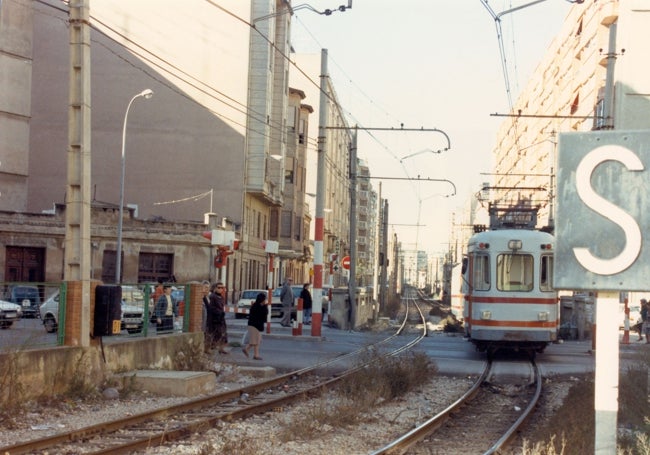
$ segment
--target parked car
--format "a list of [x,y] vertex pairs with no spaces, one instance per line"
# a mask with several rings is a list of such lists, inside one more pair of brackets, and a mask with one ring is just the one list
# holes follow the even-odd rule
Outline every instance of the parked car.
[[6,329],[10,327],[17,320],[21,318],[22,314],[22,310],[21,306],[7,301],[0,300],[0,329]]
[[121,330],[125,330],[130,334],[140,333],[143,328],[144,300],[144,294],[143,290],[136,286],[126,285],[122,285],[122,295],[121,308],[122,312],[121,317]]
[[[143,328],[144,300],[144,293],[135,286],[122,286],[121,317],[121,330],[125,330],[130,334],[140,333]],[[57,289],[40,307],[40,314],[45,330],[49,333],[56,332],[58,327],[59,309],[59,292]]]
[[[244,309],[249,310],[256,298],[259,293],[267,293],[268,291],[264,289],[250,289],[248,290],[244,290],[242,291],[239,299],[236,304],[238,309]],[[235,313],[235,318],[239,319],[248,317],[245,315],[247,314]],[[272,317],[273,315],[273,308],[272,310]]]
[[44,326],[46,332],[51,333],[56,332],[58,327],[58,320],[59,298],[59,292],[58,290],[49,297],[46,300],[40,307],[40,316]]
[[143,323],[144,305],[138,305],[128,304],[122,299],[121,306],[122,311],[121,318],[121,330],[126,330],[130,334],[142,333]]
[[21,306],[23,315],[25,317],[29,317],[36,318],[40,316],[39,309],[41,302],[40,291],[37,286],[23,285],[11,285],[7,292],[7,301]]

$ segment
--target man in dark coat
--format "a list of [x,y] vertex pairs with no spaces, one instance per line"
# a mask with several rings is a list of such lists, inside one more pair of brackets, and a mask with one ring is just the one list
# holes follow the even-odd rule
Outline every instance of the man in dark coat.
[[310,283],[305,283],[301,292],[300,297],[303,301],[303,308],[304,324],[309,325],[311,324],[312,304],[312,298],[311,294],[309,290]]
[[228,344],[227,333],[227,327],[225,319],[225,301],[223,296],[224,290],[224,284],[218,281],[213,287],[209,296],[206,308],[206,325],[205,330],[207,345],[206,350],[218,349],[218,352],[222,354],[228,354],[224,347]]

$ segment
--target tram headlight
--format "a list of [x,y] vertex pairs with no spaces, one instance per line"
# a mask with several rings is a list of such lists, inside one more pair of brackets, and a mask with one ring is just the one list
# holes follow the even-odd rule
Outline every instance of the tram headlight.
[[538,320],[541,321],[548,321],[549,313],[545,311],[543,312],[539,312],[538,315]]
[[517,240],[513,239],[508,241],[508,248],[515,251],[523,249],[522,248],[522,240]]
[[492,316],[491,311],[485,310],[481,312],[481,319],[486,320],[488,320],[492,318]]

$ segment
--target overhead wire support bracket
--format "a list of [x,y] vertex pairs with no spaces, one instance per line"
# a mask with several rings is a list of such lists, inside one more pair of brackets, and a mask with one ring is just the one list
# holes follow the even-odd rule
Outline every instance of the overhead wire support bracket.
[[255,24],[256,22],[268,19],[288,13],[292,15],[295,13],[293,12],[303,9],[307,9],[315,13],[320,15],[324,15],[328,16],[337,11],[344,12],[348,9],[352,9],[352,0],[348,0],[348,5],[341,5],[334,9],[326,9],[322,11],[318,10],[312,6],[306,3],[302,4],[292,7],[287,3],[288,10],[270,14],[253,19],[252,23]]
[[446,182],[450,184],[453,188],[453,193],[449,195],[445,195],[444,197],[456,196],[456,188],[455,184],[451,181],[447,179],[422,178],[419,176],[415,178],[409,177],[400,177],[380,176],[382,177],[374,176],[363,176],[357,175],[356,178],[361,179],[369,179],[392,180],[407,180],[412,181],[414,180],[419,181],[442,182]]
[[522,114],[520,112],[516,114],[504,114],[496,113],[490,114],[490,116],[497,117],[510,117],[533,118],[543,118],[566,119],[603,119],[603,116],[586,116],[564,115],[553,115],[531,114]]
[[328,126],[324,129],[350,129],[370,131],[382,131],[405,132],[436,132],[441,134],[447,139],[447,147],[436,151],[428,149],[423,150],[407,156],[403,157],[400,161],[423,152],[440,153],[451,149],[451,144],[449,136],[443,131],[437,128],[426,128],[422,127],[418,128],[404,128],[403,123],[399,128],[391,127],[366,127],[356,126],[352,128],[345,126]]

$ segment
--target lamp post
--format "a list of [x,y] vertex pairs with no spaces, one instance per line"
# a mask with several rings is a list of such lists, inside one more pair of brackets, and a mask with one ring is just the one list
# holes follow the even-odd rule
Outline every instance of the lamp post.
[[123,215],[124,197],[125,165],[125,141],[127,122],[129,110],[132,104],[137,98],[142,97],[149,100],[153,95],[153,91],[150,89],[146,89],[134,96],[130,101],[127,106],[124,118],[122,136],[121,163],[120,195],[118,224],[117,237],[115,282],[115,284],[121,283],[121,264],[122,242]]

